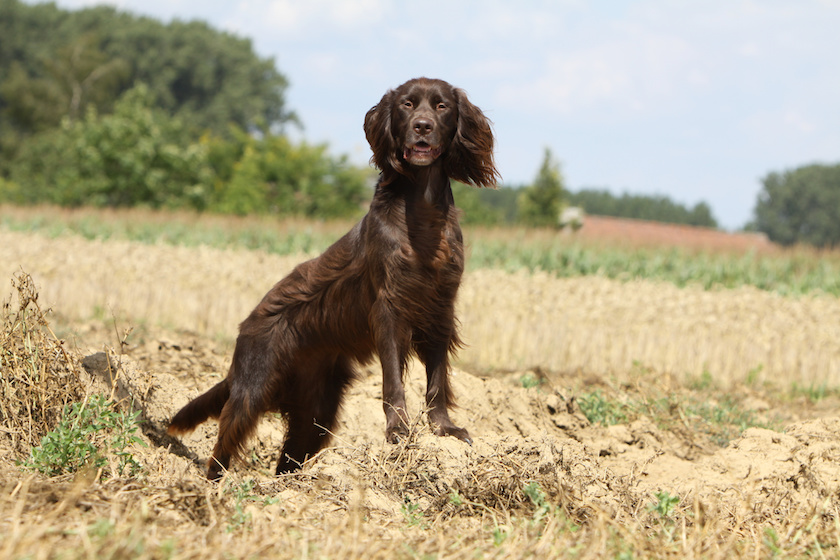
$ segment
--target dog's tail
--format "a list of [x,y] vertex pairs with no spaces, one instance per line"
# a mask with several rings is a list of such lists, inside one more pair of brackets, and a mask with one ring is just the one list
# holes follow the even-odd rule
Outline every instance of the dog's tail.
[[209,418],[218,418],[230,394],[229,385],[225,379],[200,396],[191,401],[185,406],[172,418],[167,431],[172,435],[190,432]]

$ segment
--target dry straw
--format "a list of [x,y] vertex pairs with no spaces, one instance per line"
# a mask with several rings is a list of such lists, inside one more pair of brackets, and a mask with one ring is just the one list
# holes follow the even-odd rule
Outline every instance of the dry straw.
[[83,392],[78,373],[79,364],[77,359],[53,333],[47,320],[46,313],[39,304],[39,297],[31,277],[27,273],[19,272],[11,277],[15,294],[4,302],[2,313],[2,328],[0,334],[0,428],[14,450],[25,451],[37,444],[48,431],[57,425],[65,406],[80,399]]
[[[509,420],[517,429],[503,436],[479,435],[472,447],[452,438],[435,438],[419,420],[400,444],[342,442],[313,459],[302,472],[277,479],[260,472],[261,457],[230,473],[218,484],[203,481],[200,468],[162,446],[132,449],[145,468],[135,477],[100,478],[89,473],[51,478],[29,474],[13,463],[23,449],[9,449],[0,438],[0,558],[218,559],[236,557],[305,558],[631,558],[717,558],[783,556],[827,557],[840,547],[838,487],[839,420],[798,423],[785,434],[753,429],[731,446],[696,462],[703,484],[683,487],[677,499],[667,492],[675,489],[672,465],[686,461],[665,450],[663,433],[648,422],[624,427],[629,436],[613,437],[614,443],[633,444],[640,458],[629,471],[589,447],[612,433],[581,422],[570,400],[547,387],[527,389],[462,375],[455,379],[465,400],[500,398],[495,421]],[[36,367],[37,377],[15,367],[7,380],[23,381],[35,393],[54,395],[73,388],[73,369],[79,358],[63,351],[48,327],[29,278],[17,277],[20,305],[8,305],[2,333],[5,357],[65,356]],[[135,369],[130,385],[146,386],[137,397],[148,409],[186,381]],[[715,481],[729,469],[742,469],[737,458],[753,449],[747,472],[737,472],[738,483]],[[350,401],[376,391],[371,378],[361,380]],[[5,433],[24,432],[5,408],[2,426]],[[34,396],[15,384],[17,401],[30,402]],[[130,376],[125,363],[119,376]]]
[[[540,366],[551,371],[584,371],[624,376],[638,364],[680,376],[707,373],[721,384],[750,380],[805,384],[840,385],[840,300],[830,296],[786,297],[748,287],[710,291],[695,287],[678,288],[665,282],[610,280],[598,277],[561,279],[545,273],[512,273],[495,270],[478,270],[467,273],[457,304],[466,346],[459,355],[460,363],[478,371],[511,370]],[[125,241],[90,241],[70,236],[51,239],[44,236],[0,231],[0,277],[8,277],[21,267],[31,273],[43,298],[67,323],[95,319],[127,326],[154,325],[232,340],[238,324],[275,282],[308,256],[282,257],[259,252],[144,244]]]

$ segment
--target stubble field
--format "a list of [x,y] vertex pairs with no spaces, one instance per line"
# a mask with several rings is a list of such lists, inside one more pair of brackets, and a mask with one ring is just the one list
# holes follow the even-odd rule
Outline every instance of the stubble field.
[[[0,295],[4,302],[0,463],[0,558],[521,558],[626,558],[837,557],[840,551],[840,416],[836,412],[840,379],[840,303],[835,295],[818,292],[786,296],[751,286],[708,288],[665,281],[478,267],[467,271],[458,307],[466,346],[459,354],[453,378],[459,404],[454,420],[470,429],[475,445],[431,435],[421,413],[422,373],[414,363],[408,376],[410,405],[417,422],[412,437],[396,446],[384,443],[379,372],[371,366],[349,393],[333,447],[319,454],[297,474],[277,479],[271,475],[284,428],[277,417],[264,420],[247,461],[236,465],[220,484],[203,481],[202,466],[214,443],[215,425],[211,423],[179,442],[163,435],[166,420],[177,408],[225,374],[237,324],[271,285],[307,255],[113,238],[107,240],[0,229],[0,278],[12,280]],[[103,443],[102,462],[73,472],[43,473],[33,466],[31,449],[60,422],[62,405],[90,398],[103,391],[139,413],[137,441]],[[22,271],[30,275],[39,297],[20,314]],[[99,352],[110,354],[110,361],[83,358]],[[100,380],[118,376],[117,390]],[[36,311],[50,309],[45,326]]]

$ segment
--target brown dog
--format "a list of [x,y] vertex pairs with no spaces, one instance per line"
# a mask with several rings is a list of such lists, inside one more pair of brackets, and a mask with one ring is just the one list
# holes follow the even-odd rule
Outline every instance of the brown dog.
[[328,442],[345,390],[355,377],[354,362],[368,363],[376,352],[381,362],[387,441],[395,442],[406,433],[408,420],[402,374],[412,352],[426,365],[428,418],[437,435],[450,435],[471,443],[468,431],[452,423],[447,409],[454,404],[449,382],[449,355],[459,344],[453,307],[464,266],[463,243],[449,178],[478,186],[494,186],[498,176],[493,160],[493,137],[488,119],[461,91],[440,80],[418,78],[386,93],[366,115],[364,129],[373,153],[372,162],[382,171],[367,216],[319,257],[301,264],[274,286],[241,325],[228,377],[176,413],[169,426],[170,434],[186,433],[210,417],[219,418],[219,436],[206,473],[209,479],[218,479],[233,457],[239,456],[262,414],[271,411],[283,413],[289,425],[276,473],[294,470]]

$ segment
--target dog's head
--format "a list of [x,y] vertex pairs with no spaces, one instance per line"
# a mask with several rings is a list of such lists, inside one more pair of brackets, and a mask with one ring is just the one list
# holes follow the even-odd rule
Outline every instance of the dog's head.
[[498,178],[493,159],[493,137],[490,123],[481,110],[470,102],[464,92],[441,80],[417,77],[386,93],[377,105],[370,109],[365,117],[364,130],[373,152],[371,160],[382,172],[382,185],[392,182],[398,174],[410,175],[413,167],[441,165],[449,178],[478,186],[494,186]]

